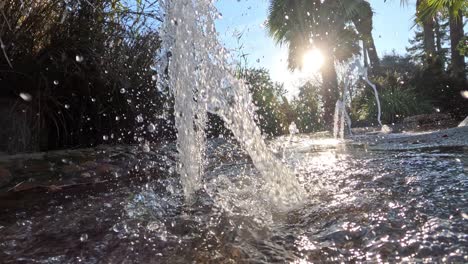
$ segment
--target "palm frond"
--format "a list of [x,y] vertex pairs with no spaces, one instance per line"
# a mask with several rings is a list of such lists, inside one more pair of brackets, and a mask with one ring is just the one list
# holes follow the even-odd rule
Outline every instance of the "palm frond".
[[468,2],[464,0],[426,0],[421,2],[418,8],[418,19],[421,20],[429,19],[437,15],[437,13],[442,11],[447,10],[452,13],[455,17],[459,17],[458,16],[459,11],[466,12],[468,6]]
[[352,20],[367,19],[372,16],[373,12],[368,2],[364,0],[337,0],[331,1],[309,0],[271,0],[269,5],[267,25],[268,31],[271,37],[275,40],[277,44],[283,45],[287,44],[289,48],[288,66],[290,69],[301,68],[301,62],[300,56],[309,48],[316,46],[333,46],[331,56],[337,55],[336,59],[340,60],[351,56],[359,51],[357,35],[350,30],[348,26]]

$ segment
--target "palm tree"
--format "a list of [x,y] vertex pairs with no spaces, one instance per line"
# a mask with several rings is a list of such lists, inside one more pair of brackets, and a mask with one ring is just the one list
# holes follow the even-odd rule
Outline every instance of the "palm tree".
[[[359,42],[359,37],[363,37],[373,64],[378,64],[378,59],[371,33],[372,22],[365,19],[365,15],[371,14],[370,6],[365,0],[330,0],[326,1],[316,0],[271,0],[268,18],[268,28],[271,35],[279,45],[287,44],[289,49],[288,60],[288,67],[292,70],[302,67],[302,57],[307,50],[313,48],[319,49],[325,57],[325,61],[321,69],[322,82],[322,89],[321,93],[324,111],[324,121],[329,127],[333,121],[334,104],[339,97],[338,83],[335,63],[349,59],[360,51]],[[360,34],[356,34],[356,29],[349,24],[355,20]],[[359,20],[360,16],[364,19]]]
[[[432,19],[438,12],[449,11],[450,40],[451,60],[451,74],[462,86],[466,84],[466,76],[465,69],[466,67],[464,57],[458,49],[458,45],[462,40],[464,33],[463,15],[466,11],[468,7],[468,2],[465,0],[418,0],[419,4],[417,8],[417,16],[419,20],[424,21]],[[406,2],[406,0],[401,0],[402,4]]]
[[[373,27],[373,11],[370,5],[367,1],[360,1],[359,6],[359,11],[354,14],[352,21],[360,35],[360,37],[363,42],[363,46],[364,58],[368,55],[370,62],[370,66],[373,68],[378,68],[380,63],[379,64],[379,59],[375,45],[372,33]],[[367,68],[367,60],[365,60],[366,66]]]
[[[434,66],[434,59],[436,54],[435,35],[435,25],[434,20],[435,16],[430,16],[417,18],[422,25],[423,31],[423,40],[426,58],[426,63],[430,66]],[[418,15],[421,9],[421,6],[424,4],[425,0],[417,0],[416,5],[416,14]]]

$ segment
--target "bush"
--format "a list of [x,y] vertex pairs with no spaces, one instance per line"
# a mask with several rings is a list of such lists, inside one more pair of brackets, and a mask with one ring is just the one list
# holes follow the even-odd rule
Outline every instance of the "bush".
[[[382,112],[381,121],[386,124],[389,124],[397,122],[408,116],[426,113],[430,112],[432,109],[431,102],[417,95],[413,89],[386,88],[382,90],[379,94]],[[377,126],[377,120],[378,110],[374,95],[367,94],[362,100],[357,110],[357,121],[367,121]]]
[[294,121],[298,128],[301,133],[309,133],[318,131],[324,129],[325,127],[320,115],[321,114],[319,109],[320,103],[319,95],[320,87],[315,86],[308,82],[306,84],[299,88],[299,95],[292,103],[294,107],[294,112],[296,113],[296,117]]
[[[9,102],[2,105],[2,111],[8,111],[19,117],[18,122],[29,128],[27,133],[17,133],[15,129],[8,132],[8,137],[2,138],[9,146],[0,141],[0,150],[14,151],[32,151],[71,147],[86,147],[105,142],[135,142],[145,135],[146,126],[149,122],[161,124],[161,133],[171,135],[173,130],[168,128],[166,122],[158,122],[156,116],[161,115],[168,100],[155,89],[155,71],[151,70],[160,42],[157,34],[150,26],[156,22],[156,18],[144,16],[136,13],[114,0],[100,0],[78,1],[47,0],[43,1],[9,1],[3,7],[0,22],[5,26],[0,29],[0,37],[4,45],[4,56],[0,56],[0,99]],[[146,122],[140,123],[135,119],[139,114]],[[0,121],[11,124],[4,115]],[[144,13],[144,7],[140,6],[139,13]],[[20,142],[31,142],[26,144]]]
[[239,77],[244,79],[249,85],[252,96],[253,102],[257,108],[256,115],[256,122],[265,136],[275,136],[283,134],[285,131],[285,126],[282,122],[282,97],[286,92],[281,85],[272,81],[267,70],[263,69],[245,69],[239,75]]
[[[381,98],[382,112],[382,121],[385,123],[392,123],[397,122],[408,116],[432,112],[435,108],[442,112],[459,115],[466,111],[461,97],[452,80],[445,71],[442,65],[437,65],[440,67],[426,67],[423,65],[415,64],[410,57],[406,56],[392,55],[382,57],[381,66],[371,79],[377,86]],[[352,107],[352,117],[358,124],[365,125],[377,125],[377,108],[374,95],[372,89],[367,86],[361,89],[353,100]]]

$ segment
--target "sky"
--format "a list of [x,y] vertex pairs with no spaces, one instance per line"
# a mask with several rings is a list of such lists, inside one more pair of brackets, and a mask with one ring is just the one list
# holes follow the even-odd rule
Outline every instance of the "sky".
[[[289,97],[296,95],[299,87],[306,81],[306,74],[298,71],[292,73],[287,70],[287,48],[278,46],[268,35],[265,25],[270,0],[218,0],[216,6],[223,17],[215,23],[222,43],[230,50],[234,57],[238,57],[242,54],[247,54],[247,65],[253,67],[262,67],[268,69],[273,80],[277,82],[283,83],[288,92]],[[409,45],[408,41],[413,35],[413,21],[415,5],[415,0],[410,0],[406,6],[401,6],[399,0],[387,0],[386,4],[383,0],[369,0],[374,12],[374,28],[373,35],[379,56],[395,52],[401,54],[406,52],[405,48]]]

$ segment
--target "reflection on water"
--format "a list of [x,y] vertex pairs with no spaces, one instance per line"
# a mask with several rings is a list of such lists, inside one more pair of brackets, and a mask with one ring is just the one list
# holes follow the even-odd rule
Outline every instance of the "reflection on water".
[[273,142],[279,156],[294,169],[301,183],[310,195],[301,205],[286,212],[277,212],[269,199],[268,191],[249,159],[232,144],[216,140],[209,142],[207,171],[203,190],[197,193],[197,201],[189,207],[185,206],[180,184],[177,178],[171,174],[154,176],[155,180],[149,184],[76,194],[63,194],[52,196],[26,208],[0,209],[0,259],[6,263],[98,263],[107,262],[174,263],[201,262],[226,263],[243,262],[266,263],[276,262],[302,263],[331,261],[382,262],[388,261],[433,262],[468,262],[468,180],[466,176],[467,152],[463,149],[392,152],[368,152],[364,149],[324,141],[318,144],[306,138],[295,137]]

